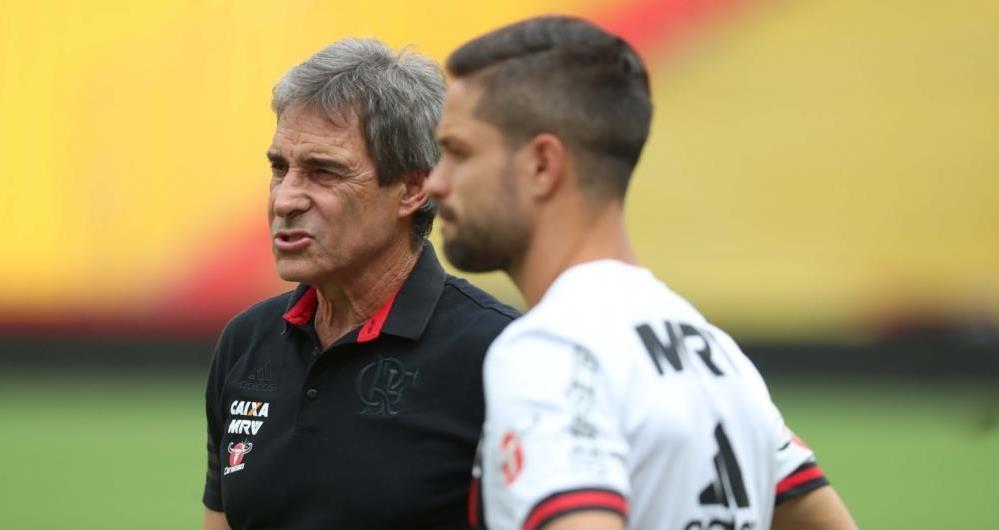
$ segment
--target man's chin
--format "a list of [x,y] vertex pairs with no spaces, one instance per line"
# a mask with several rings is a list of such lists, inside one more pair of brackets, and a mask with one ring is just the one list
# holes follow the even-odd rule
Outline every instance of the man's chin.
[[281,279],[287,282],[298,283],[314,284],[316,279],[322,276],[315,268],[312,264],[297,262],[297,260],[288,260],[280,259],[276,261],[275,267],[277,274]]
[[454,267],[462,271],[472,273],[483,273],[506,269],[506,260],[500,258],[482,250],[474,248],[456,239],[444,240],[443,248],[445,256]]

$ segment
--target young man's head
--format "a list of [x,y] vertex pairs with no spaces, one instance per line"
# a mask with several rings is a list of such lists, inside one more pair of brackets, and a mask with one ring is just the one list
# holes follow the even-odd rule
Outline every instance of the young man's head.
[[626,42],[581,19],[565,17],[541,17],[504,27],[467,43],[451,55],[446,66],[453,79],[436,136],[444,152],[430,179],[428,191],[440,201],[446,255],[458,268],[474,271],[505,269],[524,252],[534,226],[534,205],[555,195],[562,186],[571,186],[595,204],[622,200],[647,136],[652,112],[647,74],[640,58]]

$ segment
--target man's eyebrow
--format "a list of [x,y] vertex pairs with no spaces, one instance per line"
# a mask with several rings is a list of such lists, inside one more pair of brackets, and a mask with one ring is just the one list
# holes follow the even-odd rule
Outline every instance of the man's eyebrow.
[[335,159],[312,155],[302,160],[303,165],[319,168],[332,170],[337,172],[346,173],[350,172],[350,167],[345,163]]
[[443,134],[436,137],[436,142],[442,147],[446,149],[454,149],[462,146],[462,142],[452,136],[448,134]]
[[[345,163],[335,159],[314,155],[312,155],[300,161],[304,165],[316,168],[328,169],[336,172],[347,173],[350,171],[350,167]],[[273,164],[288,166],[288,161],[280,153],[273,151],[268,151],[266,155],[269,161]]]

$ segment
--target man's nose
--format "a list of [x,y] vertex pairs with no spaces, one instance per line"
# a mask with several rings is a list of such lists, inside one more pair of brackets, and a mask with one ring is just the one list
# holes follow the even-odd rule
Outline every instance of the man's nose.
[[431,171],[425,186],[425,190],[431,197],[438,198],[445,196],[449,191],[447,182],[444,176],[444,171],[441,164],[437,164]]
[[297,172],[289,171],[281,181],[274,185],[271,189],[273,213],[279,217],[288,218],[293,217],[309,209],[311,202],[305,189],[304,180]]

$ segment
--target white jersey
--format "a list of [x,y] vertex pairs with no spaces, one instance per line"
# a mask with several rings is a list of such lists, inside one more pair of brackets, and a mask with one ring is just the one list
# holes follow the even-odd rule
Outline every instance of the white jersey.
[[776,502],[826,484],[812,452],[786,429],[759,373],[727,334],[708,323],[698,311],[644,269],[606,259],[569,268],[555,281],[538,305],[506,329],[488,350],[484,370],[487,409],[479,465],[486,527],[491,530],[538,529],[562,514],[585,509],[610,510],[624,515],[630,529],[651,530],[768,530]]

